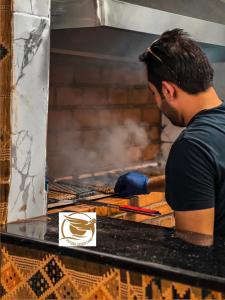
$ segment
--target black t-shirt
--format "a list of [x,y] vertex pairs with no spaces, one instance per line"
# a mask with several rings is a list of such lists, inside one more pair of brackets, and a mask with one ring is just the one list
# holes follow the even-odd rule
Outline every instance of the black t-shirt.
[[166,197],[167,201],[173,210],[177,211],[200,210],[200,209],[215,208],[215,213],[214,230],[215,234],[225,235],[225,102],[215,108],[201,111],[193,117],[183,132],[179,136],[172,146],[168,159],[166,167]]

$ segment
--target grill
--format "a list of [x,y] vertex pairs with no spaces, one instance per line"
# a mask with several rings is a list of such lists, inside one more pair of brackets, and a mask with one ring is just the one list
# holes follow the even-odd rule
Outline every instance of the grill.
[[[67,196],[72,198],[71,199],[89,196],[94,194],[96,192],[87,188],[78,186],[74,184],[68,183],[62,183],[50,182],[49,185],[49,190],[48,195],[49,193],[49,198],[51,198],[50,196],[55,193],[55,194],[64,195],[69,195]],[[59,199],[60,201],[62,197],[59,197]]]
[[114,194],[114,187],[117,180],[120,175],[128,171],[133,170],[138,170],[148,175],[153,174],[152,170],[158,163],[149,163],[143,164],[137,166],[129,167],[121,169],[115,169],[107,171],[98,172],[92,173],[88,173],[77,176],[67,176],[49,180],[48,198],[56,201],[74,199],[79,199],[85,197],[89,197],[95,195],[99,196],[102,194],[106,196]]
[[[153,99],[146,86],[145,68],[138,60],[138,54],[134,54],[135,59],[127,59],[124,46],[126,43],[124,39],[125,32],[121,33],[121,42],[117,39],[113,40],[115,53],[104,53],[112,50],[107,41],[108,36],[102,27],[100,30],[106,39],[102,38],[98,41],[99,35],[93,32],[92,43],[88,43],[83,30],[79,31],[82,42],[76,34],[76,39],[73,39],[72,31],[52,30],[52,36],[50,90],[50,116],[48,130],[48,175],[55,178],[50,181],[48,196],[49,208],[60,211],[67,209],[74,211],[95,211],[99,215],[114,217],[134,218],[138,221],[147,220],[156,216],[148,215],[148,210],[154,210],[151,206],[156,199],[149,203],[148,198],[144,202],[142,197],[121,198],[114,194],[114,186],[119,176],[130,171],[138,171],[150,176],[162,175],[163,171],[159,167],[159,149],[161,124],[160,113],[153,103]],[[116,53],[122,44],[123,53]],[[147,47],[140,44],[142,50]],[[133,49],[129,42],[128,48]],[[133,37],[130,42],[137,40]],[[70,35],[65,37],[66,32]]]
[[[53,208],[70,205],[70,209],[72,209],[81,211],[81,205],[85,205],[85,212],[88,206],[91,211],[95,211],[99,215],[107,216],[139,222],[169,227],[174,225],[173,213],[168,207],[164,199],[146,196],[136,196],[124,198],[120,198],[114,194],[114,185],[120,175],[130,170],[138,170],[148,175],[157,174],[158,176],[159,169],[153,171],[153,165],[148,164],[124,169],[119,169],[101,172],[88,173],[77,176],[69,176],[53,179],[50,181],[49,186],[48,198],[49,207]],[[149,210],[160,210],[161,216],[146,213],[145,209]],[[135,208],[139,208],[143,210],[136,211]]]

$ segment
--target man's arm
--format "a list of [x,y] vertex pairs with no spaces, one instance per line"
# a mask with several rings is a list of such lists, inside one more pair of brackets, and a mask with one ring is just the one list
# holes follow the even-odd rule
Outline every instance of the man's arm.
[[214,223],[214,208],[210,208],[208,209],[197,210],[191,211],[175,211],[175,215],[176,229],[182,231],[189,231],[203,234],[212,235],[213,235]]
[[[210,209],[205,209],[190,211],[175,211],[174,213],[176,225],[176,229],[179,231],[189,231],[197,233],[209,235],[213,235],[214,221],[214,208],[208,208]],[[161,176],[151,177],[151,178],[148,183],[148,188],[149,192],[163,192],[165,189],[165,175],[159,175]]]
[[198,210],[192,211],[175,211],[175,218],[176,236],[190,243],[202,246],[211,246],[213,243],[214,218],[214,207],[209,209]]
[[161,176],[157,176],[149,178],[148,183],[148,190],[149,194],[151,192],[164,192],[165,190],[165,175],[159,175]]
[[184,139],[175,144],[169,156],[166,171],[166,198],[169,204],[175,213],[175,227],[178,232],[193,232],[197,234],[207,235],[212,237],[214,232],[215,196],[215,172],[212,160],[207,150],[203,145]]
[[151,192],[164,191],[165,181],[165,175],[162,175],[149,178],[143,174],[142,174],[138,172],[132,171],[127,173],[120,176],[117,181],[115,185],[115,193],[120,195],[121,196],[128,196],[142,194],[147,194]]
[[[214,219],[214,213],[215,211],[213,207],[208,209],[204,209],[192,211],[176,211],[174,212],[176,232],[176,236],[191,243],[204,246],[208,246],[212,245],[213,241]],[[160,175],[162,176],[151,177],[148,183],[148,188],[149,192],[165,192],[165,175]]]

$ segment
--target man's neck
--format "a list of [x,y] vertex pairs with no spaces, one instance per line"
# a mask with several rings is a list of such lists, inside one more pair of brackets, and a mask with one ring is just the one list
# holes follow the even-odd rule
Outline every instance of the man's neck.
[[214,88],[210,87],[207,91],[200,93],[196,95],[190,95],[189,93],[183,103],[183,112],[185,124],[187,125],[192,118],[198,113],[203,110],[210,109],[211,109],[218,106],[222,103],[221,99],[219,98]]

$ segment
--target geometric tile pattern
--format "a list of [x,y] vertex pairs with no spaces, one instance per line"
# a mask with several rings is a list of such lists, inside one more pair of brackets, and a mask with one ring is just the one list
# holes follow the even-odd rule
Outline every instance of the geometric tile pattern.
[[54,286],[64,275],[63,272],[57,264],[54,258],[54,256],[44,267],[44,269],[45,271]]
[[17,270],[13,265],[9,263],[10,264],[6,264],[5,267],[4,266],[1,268],[4,268],[4,274],[3,272],[4,276],[2,278],[2,284],[4,288],[8,291],[9,290],[11,291],[15,289],[20,283],[22,279],[21,278]]
[[60,297],[60,299],[82,299],[81,296],[80,292],[79,294],[79,289],[77,287],[73,286],[72,282],[69,280],[65,281],[61,284],[56,291],[57,291],[57,293]]
[[8,51],[6,47],[5,48],[3,44],[0,44],[0,60],[2,60],[8,53]]
[[0,284],[0,298],[2,298],[6,293],[6,291],[1,283]]
[[[11,49],[13,39],[11,34],[12,30],[12,15],[13,17],[12,6],[13,0],[0,0],[0,129],[0,174],[0,224],[5,224],[7,220],[8,208],[8,198],[10,178],[11,146],[11,130],[10,121],[11,101],[12,81],[11,83],[12,75],[12,62]],[[0,286],[0,294],[2,292]]]
[[65,299],[69,300],[82,299],[89,300],[98,299],[102,300],[129,299],[139,300],[156,299],[189,299],[193,300],[200,299],[225,299],[225,294],[220,292],[198,287],[191,286],[143,274],[122,269],[114,268],[96,263],[90,262],[75,258],[64,256],[60,256],[43,251],[7,244],[1,246],[1,255],[3,259],[1,263],[0,286],[0,298],[3,300],[14,299],[18,300],[27,299]]
[[33,291],[36,295],[39,298],[43,293],[49,289],[49,287],[48,283],[45,279],[41,272],[39,271],[37,271],[28,281],[28,283]]

